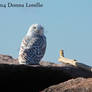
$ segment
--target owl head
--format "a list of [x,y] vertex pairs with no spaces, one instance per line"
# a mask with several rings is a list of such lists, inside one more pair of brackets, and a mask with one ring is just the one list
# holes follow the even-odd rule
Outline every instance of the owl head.
[[42,25],[38,24],[35,24],[31,25],[27,33],[27,35],[32,35],[30,34],[34,35],[32,34],[36,35],[34,34],[43,35],[44,33],[44,27],[43,29]]

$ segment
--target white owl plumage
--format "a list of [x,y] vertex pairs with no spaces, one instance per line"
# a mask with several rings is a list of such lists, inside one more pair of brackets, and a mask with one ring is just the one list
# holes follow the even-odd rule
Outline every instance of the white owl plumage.
[[33,24],[29,29],[25,37],[23,38],[20,48],[18,60],[20,64],[39,64],[40,60],[41,60],[45,53],[46,47],[46,38],[44,34],[44,27],[43,29],[42,25],[38,24]]

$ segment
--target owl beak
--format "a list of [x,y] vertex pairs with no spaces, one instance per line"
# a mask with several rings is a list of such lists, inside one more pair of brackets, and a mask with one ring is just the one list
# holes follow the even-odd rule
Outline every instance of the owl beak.
[[40,30],[35,31],[38,33],[40,33]]

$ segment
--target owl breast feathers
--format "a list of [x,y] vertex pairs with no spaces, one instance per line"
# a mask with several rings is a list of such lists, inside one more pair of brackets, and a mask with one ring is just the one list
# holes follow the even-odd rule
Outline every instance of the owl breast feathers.
[[39,64],[40,61],[44,55],[46,47],[46,37],[43,35],[36,35],[36,36],[29,38],[31,37],[25,36],[24,38],[21,45],[19,55],[19,63],[22,64]]

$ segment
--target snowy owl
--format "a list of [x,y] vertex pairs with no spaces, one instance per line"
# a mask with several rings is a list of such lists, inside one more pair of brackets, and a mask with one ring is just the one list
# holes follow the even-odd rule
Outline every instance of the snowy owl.
[[20,64],[39,64],[40,61],[44,55],[46,48],[46,38],[44,34],[44,27],[43,29],[42,25],[38,24],[33,24],[29,29],[25,37],[23,38],[20,48],[18,60]]

